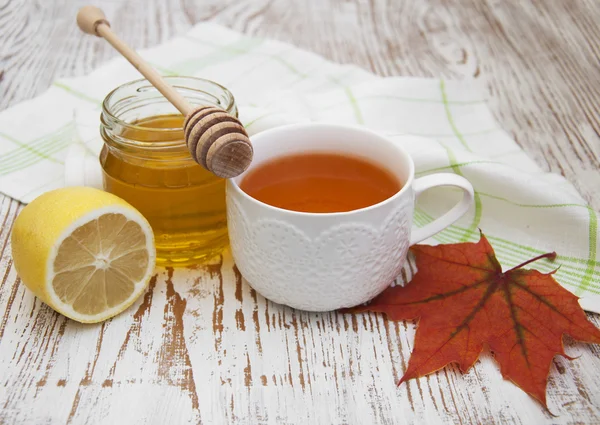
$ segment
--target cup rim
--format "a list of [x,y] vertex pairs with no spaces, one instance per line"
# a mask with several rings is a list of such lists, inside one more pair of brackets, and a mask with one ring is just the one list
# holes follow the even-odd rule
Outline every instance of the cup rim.
[[380,133],[358,125],[350,125],[316,122],[302,123],[288,124],[268,129],[256,134],[251,137],[251,141],[254,145],[255,140],[278,133],[283,133],[294,130],[319,129],[330,129],[344,131],[349,131],[362,133],[367,137],[379,139],[389,144],[407,159],[409,165],[408,178],[400,190],[390,197],[378,203],[350,211],[319,213],[298,211],[290,210],[274,206],[263,202],[251,196],[241,189],[237,181],[245,172],[241,175],[227,180],[227,190],[233,189],[239,195],[245,199],[271,211],[279,212],[290,215],[305,217],[346,217],[367,212],[384,206],[403,196],[405,192],[409,191],[412,186],[414,179],[414,161],[407,151],[401,146]]

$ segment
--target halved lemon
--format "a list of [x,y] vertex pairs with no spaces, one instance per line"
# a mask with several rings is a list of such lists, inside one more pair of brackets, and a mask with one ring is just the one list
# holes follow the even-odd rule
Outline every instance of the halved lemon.
[[123,200],[107,192],[87,187],[68,187],[43,194],[24,208],[15,221],[11,237],[13,261],[15,268],[23,283],[37,296],[56,311],[77,321],[87,323],[99,322],[119,314],[132,304],[145,291],[154,269],[156,256],[153,233],[149,224],[139,211]]

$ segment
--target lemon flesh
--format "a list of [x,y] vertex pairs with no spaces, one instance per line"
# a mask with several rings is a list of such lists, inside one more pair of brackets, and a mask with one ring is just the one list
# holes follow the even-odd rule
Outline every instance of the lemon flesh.
[[143,216],[131,206],[119,198],[106,192],[89,188],[64,188],[44,194],[25,207],[15,222],[11,237],[14,265],[24,284],[52,308],[68,317],[81,322],[99,322],[120,313],[133,303],[146,288],[153,271],[156,257],[152,230]]

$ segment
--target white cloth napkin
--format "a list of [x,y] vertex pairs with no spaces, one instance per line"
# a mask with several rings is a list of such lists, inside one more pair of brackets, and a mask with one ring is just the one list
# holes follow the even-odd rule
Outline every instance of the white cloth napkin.
[[[443,243],[478,240],[480,228],[491,242],[501,263],[508,268],[544,252],[555,251],[560,255],[555,262],[542,261],[530,266],[548,272],[561,265],[554,277],[566,288],[579,296],[584,309],[600,313],[600,283],[597,223],[597,215],[566,180],[560,176],[543,172],[496,123],[486,105],[484,96],[473,83],[414,78],[380,78],[355,66],[335,64],[316,55],[276,41],[248,37],[210,23],[201,23],[184,35],[140,53],[166,75],[183,75],[209,78],[232,90],[240,107],[241,119],[251,134],[290,121],[310,120],[363,125],[385,134],[408,149],[416,162],[418,176],[436,172],[453,172],[464,176],[472,182],[477,194],[475,205],[463,219],[426,242]],[[98,133],[100,105],[106,94],[118,85],[141,77],[125,59],[117,58],[84,77],[57,80],[45,94],[0,112],[0,191],[25,203],[47,191],[70,183],[99,185],[101,173],[96,160],[102,143]],[[438,189],[427,192],[419,198],[414,218],[416,225],[422,226],[449,208],[461,195],[450,189]]]

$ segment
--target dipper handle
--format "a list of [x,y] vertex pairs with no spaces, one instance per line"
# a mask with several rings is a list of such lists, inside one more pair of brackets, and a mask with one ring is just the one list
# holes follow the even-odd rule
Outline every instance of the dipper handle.
[[107,19],[103,11],[95,6],[84,6],[79,11],[77,17],[77,23],[79,27],[83,32],[101,37],[107,41],[124,57],[164,96],[185,116],[193,109],[187,100],[171,86],[134,50],[124,42],[113,32]]
[[107,41],[124,57],[172,104],[186,117],[184,128],[186,143],[191,155],[196,162],[219,177],[228,178],[235,177],[247,169],[253,157],[253,149],[247,134],[242,124],[234,117],[215,107],[202,107],[194,109],[190,103],[158,74],[139,54],[125,43],[113,32],[105,15],[101,9],[93,6],[84,6],[79,11],[77,17],[77,24],[83,32],[101,37]]

